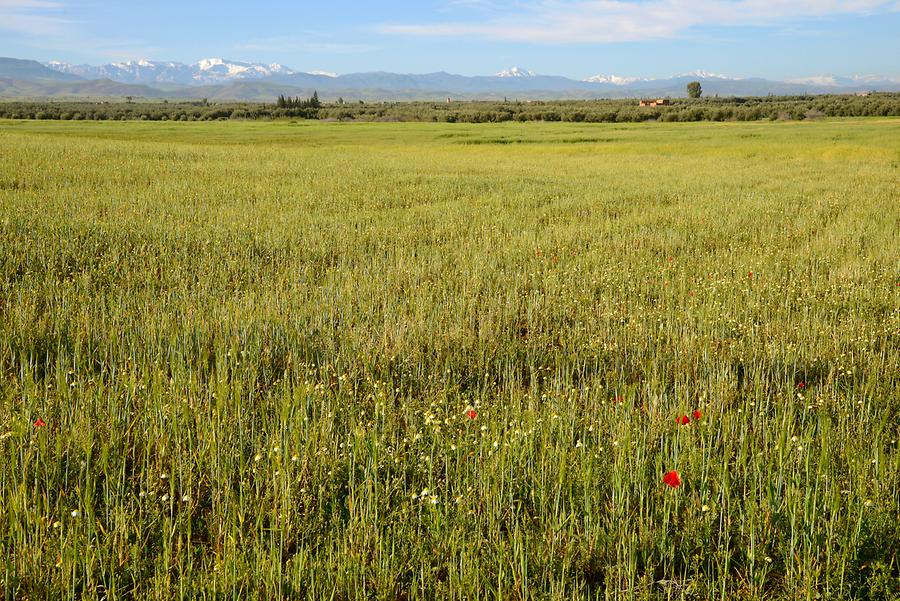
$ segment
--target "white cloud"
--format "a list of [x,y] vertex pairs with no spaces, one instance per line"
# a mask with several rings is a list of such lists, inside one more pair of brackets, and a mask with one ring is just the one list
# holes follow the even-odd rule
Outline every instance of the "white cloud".
[[389,24],[378,27],[382,33],[448,37],[473,36],[509,41],[555,44],[566,43],[609,43],[674,37],[696,26],[750,26],[771,25],[791,21],[845,15],[868,14],[900,10],[900,1],[868,0],[548,0],[532,0],[527,2],[512,2],[503,13],[481,22],[466,20],[424,24]]
[[62,3],[44,0],[0,0],[0,9],[18,9],[22,10],[33,9],[57,9],[62,7]]
[[43,52],[56,51],[67,53],[75,49],[82,53],[113,60],[140,58],[156,54],[161,50],[157,47],[143,44],[131,38],[122,38],[92,35],[84,29],[85,22],[70,18],[68,5],[61,2],[49,0],[0,0],[0,38],[9,31],[19,36],[12,38],[15,44],[39,49]]
[[63,7],[62,3],[44,0],[0,0],[0,30],[38,36],[53,35],[61,33],[67,29],[69,22],[60,16],[59,12]]

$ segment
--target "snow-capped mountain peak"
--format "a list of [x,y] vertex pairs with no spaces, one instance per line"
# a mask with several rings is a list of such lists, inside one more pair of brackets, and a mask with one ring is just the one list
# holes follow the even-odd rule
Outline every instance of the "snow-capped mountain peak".
[[221,58],[207,58],[199,61],[192,66],[202,72],[214,72],[226,75],[235,75],[242,74],[255,67],[263,67],[246,63],[227,61]]
[[714,79],[735,81],[739,79],[734,77],[710,72],[701,69],[675,76],[678,77],[695,77],[701,79]]
[[843,77],[832,75],[818,75],[787,80],[787,83],[827,87],[856,87],[868,85],[883,86],[891,86],[900,83],[900,78],[893,78],[888,76],[874,75],[855,75],[847,77]]
[[820,76],[813,76],[788,80],[788,83],[791,83],[807,85],[828,86],[833,87],[840,85],[836,78],[832,75],[822,75]]
[[[607,95],[614,96],[645,94],[677,95],[684,94],[686,81],[702,80],[708,94],[752,96],[756,95],[794,93],[798,94],[873,91],[900,91],[900,74],[811,75],[785,81],[771,81],[760,78],[737,78],[701,70],[674,76],[645,78],[600,74],[578,81],[563,77],[539,76],[532,71],[517,66],[491,76],[469,78],[438,73],[415,76],[415,84],[424,96],[430,91],[472,96],[512,91],[526,93],[538,91],[543,95],[558,93],[567,97]],[[130,60],[98,66],[68,63],[56,60],[42,63],[47,67],[61,73],[92,81],[105,79],[124,84],[137,84],[153,87],[159,84],[181,86],[213,85],[226,87],[231,83],[258,82],[277,95],[280,88],[317,88],[320,93],[337,89],[403,89],[405,95],[410,77],[383,72],[358,73],[353,77],[341,77],[334,73],[322,70],[299,72],[277,63],[258,63],[234,61],[217,57],[203,59],[192,64],[144,59]],[[263,89],[256,85],[237,88]],[[503,84],[499,78],[507,78]]]
[[208,70],[216,67],[217,66],[225,64],[224,59],[218,58],[206,58],[198,61],[194,66],[201,70]]
[[220,58],[207,58],[199,61],[191,66],[199,73],[195,73],[194,78],[200,80],[204,79],[218,81],[236,79],[252,79],[266,77],[277,74],[290,74],[295,73],[290,69],[277,63],[267,64],[231,61]]
[[495,77],[508,78],[516,77],[515,78],[533,77],[537,76],[535,72],[517,67],[515,66],[511,68],[500,72],[495,74]]
[[266,64],[231,61],[220,58],[207,58],[190,65],[177,62],[152,61],[147,59],[131,60],[99,66],[75,65],[58,61],[50,61],[44,65],[59,72],[72,74],[88,79],[101,79],[105,78],[125,83],[216,84],[238,80],[266,78],[275,75],[290,75],[295,72],[287,67],[278,63]]
[[160,65],[164,65],[166,63],[158,63],[145,59],[141,59],[136,61],[132,60],[123,61],[115,63],[112,63],[112,66],[123,68],[135,68],[139,67],[152,68],[156,67]]
[[599,74],[587,78],[583,81],[594,83],[610,84],[622,86],[639,81],[644,81],[643,79],[635,77],[622,77],[614,75],[609,75]]
[[[629,77],[624,77],[613,75],[598,74],[594,76],[586,78],[584,81],[592,83],[607,84],[622,86],[626,86],[634,83],[655,81],[651,78]],[[736,81],[741,78],[736,78],[703,70],[696,70],[691,72],[679,74],[668,78],[669,80],[688,77],[700,79],[713,79],[725,81]]]
[[292,74],[295,72],[288,67],[278,63],[272,63],[268,65],[268,67],[270,72],[274,74]]

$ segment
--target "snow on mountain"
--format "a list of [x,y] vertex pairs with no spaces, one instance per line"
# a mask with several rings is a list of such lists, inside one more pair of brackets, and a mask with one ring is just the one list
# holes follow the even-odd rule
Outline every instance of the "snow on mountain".
[[[661,81],[650,78],[630,77],[622,77],[614,75],[609,75],[599,74],[583,80],[591,83],[610,84],[620,86],[626,86],[635,83],[644,82]],[[665,79],[671,80],[689,77],[700,79],[710,79],[728,81],[738,81],[740,78],[731,77],[702,70],[698,70],[673,76]]]
[[59,61],[51,61],[43,63],[43,65],[58,72],[75,74],[73,72],[76,66],[70,63]]
[[190,80],[190,74],[186,66],[176,63],[157,63],[145,60],[122,62],[100,66],[78,65],[56,61],[45,63],[47,67],[60,72],[75,75],[89,80],[108,79],[125,83],[184,83]]
[[840,84],[834,76],[828,75],[821,76],[816,76],[801,78],[787,80],[787,83],[807,85],[825,86],[832,87],[838,87]]
[[277,75],[287,75],[295,72],[277,63],[269,64],[249,63],[234,61],[229,61],[219,58],[209,58],[200,61],[191,66],[194,70],[194,79],[203,83],[211,83],[241,79],[257,79]]
[[191,74],[190,70],[187,66],[180,63],[172,62],[151,61],[144,59],[136,61],[129,61],[116,63],[99,67],[101,77],[129,83],[185,83],[190,80]]
[[[708,91],[726,95],[763,95],[771,93],[814,93],[869,90],[900,91],[900,78],[880,75],[856,75],[848,76],[818,75],[777,82],[757,78],[745,79],[699,70],[666,78],[644,78],[599,74],[580,81],[559,77],[538,75],[527,69],[513,67],[489,77],[466,77],[440,73],[420,75],[401,75],[390,73],[360,73],[342,76],[325,71],[298,72],[278,63],[267,64],[227,60],[222,58],[207,58],[192,64],[168,61],[132,60],[99,66],[77,65],[60,61],[50,61],[42,65],[55,72],[88,80],[108,79],[119,83],[149,85],[224,85],[253,80],[272,85],[316,86],[319,92],[336,89],[425,90],[475,95],[484,94],[539,91],[545,94],[566,93],[622,95],[644,93],[677,95],[683,93],[686,80],[697,79],[703,81]],[[318,76],[318,81],[309,79],[306,75]]]
[[709,72],[704,70],[696,70],[691,72],[686,73],[675,76],[672,78],[691,77],[695,77],[699,79],[713,79],[735,81],[742,79],[735,77]]
[[900,83],[900,77],[890,77],[879,75],[855,75],[848,79],[857,84],[877,83],[882,84],[887,83],[892,84],[896,84]]
[[614,75],[607,75],[599,74],[587,78],[583,81],[594,83],[610,84],[614,85],[623,86],[639,81],[646,81],[645,79],[634,77],[621,77]]
[[518,67],[513,67],[511,68],[500,72],[495,74],[495,77],[506,78],[520,78],[535,77],[536,73],[532,71],[523,69]]
[[44,65],[59,72],[72,74],[88,79],[109,79],[125,83],[215,84],[248,79],[259,79],[277,75],[289,75],[295,73],[291,69],[277,63],[266,64],[229,61],[219,58],[209,58],[190,65],[177,62],[166,62],[145,60],[119,62],[102,66],[74,65],[58,61],[50,61]]
[[878,75],[855,75],[848,77],[843,77],[831,75],[819,75],[815,76],[786,80],[789,83],[816,86],[831,87],[855,87],[871,85],[884,86],[890,86],[900,83],[900,78],[894,78]]

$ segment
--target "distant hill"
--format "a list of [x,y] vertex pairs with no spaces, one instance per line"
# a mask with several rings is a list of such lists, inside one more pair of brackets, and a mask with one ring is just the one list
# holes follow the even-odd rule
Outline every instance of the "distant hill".
[[38,80],[61,81],[77,81],[82,78],[72,74],[63,73],[47,67],[36,61],[4,57],[0,57],[0,78],[15,80]]
[[550,75],[542,75],[517,67],[490,76],[465,76],[442,72],[422,74],[402,74],[387,72],[371,72],[340,75],[318,72],[299,72],[278,64],[249,63],[219,59],[205,59],[190,65],[175,62],[135,61],[98,66],[78,65],[54,61],[43,64],[29,60],[0,58],[0,97],[10,98],[69,97],[115,97],[128,96],[150,98],[197,99],[272,102],[278,95],[309,96],[315,91],[325,100],[443,100],[449,97],[458,100],[535,100],[664,97],[683,97],[689,81],[700,80],[705,96],[743,96],[837,94],[872,90],[900,92],[900,81],[878,76],[818,76],[784,82],[755,78],[739,78],[699,71],[658,79],[598,75],[582,80]]
[[[170,92],[143,85],[123,84],[106,79],[102,80],[85,81],[81,80],[67,81],[29,80],[18,79],[0,78],[0,96],[10,98],[117,98],[130,96],[137,98],[164,98],[172,96]],[[194,96],[188,94],[182,97],[190,98]]]

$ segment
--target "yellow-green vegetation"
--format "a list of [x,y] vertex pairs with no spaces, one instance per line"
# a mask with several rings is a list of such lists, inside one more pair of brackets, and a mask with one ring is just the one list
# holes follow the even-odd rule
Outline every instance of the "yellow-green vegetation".
[[[559,124],[118,123],[0,122],[0,580],[7,599],[307,598],[320,599],[897,599],[900,534],[900,120],[871,119],[815,122],[609,125]],[[668,487],[662,475],[675,470],[682,486]]]

